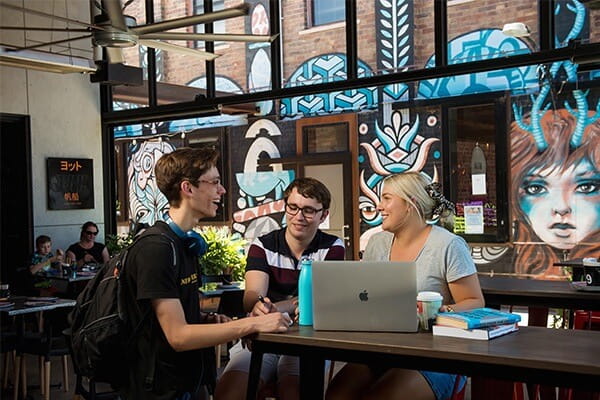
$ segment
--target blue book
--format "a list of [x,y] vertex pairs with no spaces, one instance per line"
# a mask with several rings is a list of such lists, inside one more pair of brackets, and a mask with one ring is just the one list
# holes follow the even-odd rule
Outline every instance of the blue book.
[[478,308],[460,312],[449,312],[439,313],[436,318],[436,324],[440,325],[457,327],[464,329],[473,329],[503,324],[518,323],[522,318],[517,314],[508,313],[489,308]]

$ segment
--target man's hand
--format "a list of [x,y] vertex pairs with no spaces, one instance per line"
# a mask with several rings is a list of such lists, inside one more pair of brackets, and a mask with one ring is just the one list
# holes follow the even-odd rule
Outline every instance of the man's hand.
[[252,316],[259,316],[271,313],[274,313],[279,311],[276,305],[270,301],[271,300],[267,297],[261,298],[263,299],[256,302],[250,314]]

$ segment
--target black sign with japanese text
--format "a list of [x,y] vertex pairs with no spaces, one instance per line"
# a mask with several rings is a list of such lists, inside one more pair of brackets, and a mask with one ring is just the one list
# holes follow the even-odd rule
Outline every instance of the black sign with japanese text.
[[47,158],[48,210],[54,210],[77,209],[90,209],[94,208],[93,172],[93,159],[59,158]]

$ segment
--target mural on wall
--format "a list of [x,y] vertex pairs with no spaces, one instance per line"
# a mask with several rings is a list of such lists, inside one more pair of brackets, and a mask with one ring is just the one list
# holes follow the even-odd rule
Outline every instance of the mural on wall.
[[[307,116],[314,116],[343,111],[357,111],[376,107],[378,103],[377,89],[373,87],[369,87],[340,91],[281,99],[280,114],[282,118],[302,115]],[[341,53],[331,53],[314,57],[304,62],[288,79],[285,87],[304,86],[346,79],[346,55]],[[358,77],[371,76],[372,72],[368,65],[362,61],[358,59]]]
[[129,214],[131,219],[139,223],[143,223],[152,224],[158,220],[162,220],[169,208],[167,199],[158,189],[154,175],[154,167],[158,159],[164,154],[172,152],[176,148],[166,141],[145,141],[141,143],[132,144],[130,148],[127,172],[128,178],[129,200]]
[[[527,66],[523,67],[503,69],[471,74],[421,81],[418,88],[417,98],[430,98],[465,95],[508,89],[517,90],[537,85],[538,81],[535,66]],[[455,64],[504,57],[508,54],[530,53],[530,50],[522,40],[504,35],[500,29],[481,29],[453,38],[448,44],[448,64]],[[426,68],[435,68],[435,56],[431,56],[426,64]]]
[[[408,70],[408,66],[414,64],[413,37],[414,31],[413,22],[413,0],[377,0],[376,5],[376,23],[377,67],[381,74]],[[385,85],[382,89],[383,101],[387,100],[398,101],[407,93],[408,87],[405,83]]]
[[[256,43],[246,43],[246,71],[248,82],[248,90],[250,93],[269,90],[271,87],[270,43]],[[247,34],[260,35],[268,35],[270,31],[269,12],[269,8],[268,1],[255,0],[247,1],[251,6],[251,10],[245,24]],[[273,112],[274,100],[262,101],[257,103],[260,115],[266,115]]]
[[[563,268],[553,266],[554,262],[568,258],[596,257],[600,255],[600,106],[597,91],[593,92],[576,89],[565,96],[556,93],[555,84],[561,82],[577,83],[577,65],[567,61],[553,63],[550,67],[543,68],[544,79],[538,95],[531,99],[531,104],[522,104],[517,97],[513,102],[514,122],[511,129],[511,209],[514,220],[514,237],[517,253],[515,265],[516,272],[547,278],[561,278],[568,274]],[[567,9],[574,13],[573,25],[563,41],[557,38],[557,42],[565,42],[580,35],[585,22],[586,9],[574,0],[574,6]],[[529,115],[524,111],[530,107]]]
[[[561,269],[549,268],[554,261],[567,257],[599,256],[600,204],[599,93],[580,91],[553,93],[543,88],[536,99],[513,97],[515,121],[510,131],[511,167],[510,205],[514,228],[515,260],[507,256],[508,247],[496,246],[472,247],[472,254],[477,264],[496,269],[500,261],[508,260],[511,273],[514,264],[518,273],[552,277],[563,275]],[[381,102],[404,100],[408,92],[404,83],[379,89],[369,88],[283,99],[279,110],[283,118],[320,115],[348,111],[359,111],[360,182],[361,249],[382,222],[376,208],[382,179],[389,174],[411,170],[422,170],[437,180],[441,173],[441,107],[394,111],[389,117],[372,110]],[[246,120],[236,121],[230,129],[231,196],[233,201],[233,229],[249,239],[285,225],[282,191],[294,177],[294,172],[279,165],[267,166],[258,162],[267,158],[287,157],[295,152],[295,128],[293,121],[260,119],[248,126]],[[555,64],[546,69],[531,66],[423,81],[419,84],[417,98],[426,99],[496,91],[510,90],[517,96],[538,87],[541,76],[548,77],[557,89],[562,81],[577,82],[577,71],[568,62]],[[413,6],[411,0],[377,0],[375,15],[377,34],[377,70],[399,71],[413,63]],[[168,143],[147,142],[134,148],[128,168],[131,215],[151,224],[166,210],[166,200],[162,200],[143,157],[154,158],[173,149]],[[513,54],[531,52],[524,41],[503,35],[500,30],[490,27],[458,36],[449,42],[448,56],[451,64],[475,60],[498,58]],[[314,57],[300,65],[287,82],[291,86],[345,79],[346,59],[344,54],[333,53]],[[577,0],[556,0],[557,46],[563,46],[570,37],[586,37],[586,11]],[[248,89],[257,90],[270,85],[268,43],[251,43],[246,46]],[[142,135],[142,130],[149,133],[174,132],[218,124],[214,116],[161,126],[133,125],[115,131],[115,135]],[[251,0],[251,15],[247,18],[246,33],[265,34],[268,30],[268,1]],[[243,91],[235,82],[217,77],[217,88],[221,91]],[[359,60],[359,76],[372,75],[370,67]],[[260,109],[263,113],[273,109],[272,103]],[[433,66],[436,60],[431,56],[426,66]]]
[[[376,118],[373,123],[369,121],[361,121],[359,125],[360,143],[362,150],[359,160],[360,164],[360,176],[359,181],[361,193],[359,197],[359,209],[362,222],[367,225],[367,230],[361,229],[360,247],[363,251],[370,236],[379,231],[382,220],[381,216],[376,209],[379,199],[380,188],[382,180],[388,175],[410,171],[422,171],[430,159],[439,161],[441,157],[440,151],[432,147],[441,139],[428,135],[439,128],[439,118],[436,114],[427,113],[423,117],[417,112],[413,121],[403,121],[405,117],[401,111],[394,111],[389,122],[380,125]],[[434,166],[432,176],[433,181],[439,181],[438,168]],[[421,118],[423,118],[425,127],[422,127]]]
[[[281,227],[284,223],[283,219],[284,203],[282,199],[284,190],[295,177],[295,172],[291,170],[283,170],[281,163],[268,166],[259,165],[259,160],[281,158],[281,153],[277,144],[282,135],[280,127],[269,119],[260,119],[250,125],[241,138],[232,133],[232,141],[238,144],[238,150],[242,155],[243,164],[240,169],[232,165],[232,171],[241,171],[235,173],[235,180],[239,190],[233,198],[238,200],[234,206],[238,210],[233,213],[233,230],[243,235],[246,239],[251,240],[260,235]],[[245,146],[247,142],[251,143],[246,150]],[[232,156],[232,161],[237,158]]]

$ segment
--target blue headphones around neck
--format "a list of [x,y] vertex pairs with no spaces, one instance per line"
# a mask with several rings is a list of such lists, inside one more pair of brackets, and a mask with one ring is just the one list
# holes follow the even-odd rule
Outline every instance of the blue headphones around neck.
[[190,230],[185,232],[169,217],[166,222],[169,226],[175,233],[178,237],[182,239],[188,251],[189,251],[196,256],[200,257],[204,255],[208,250],[208,246],[206,242],[202,236],[194,230]]

